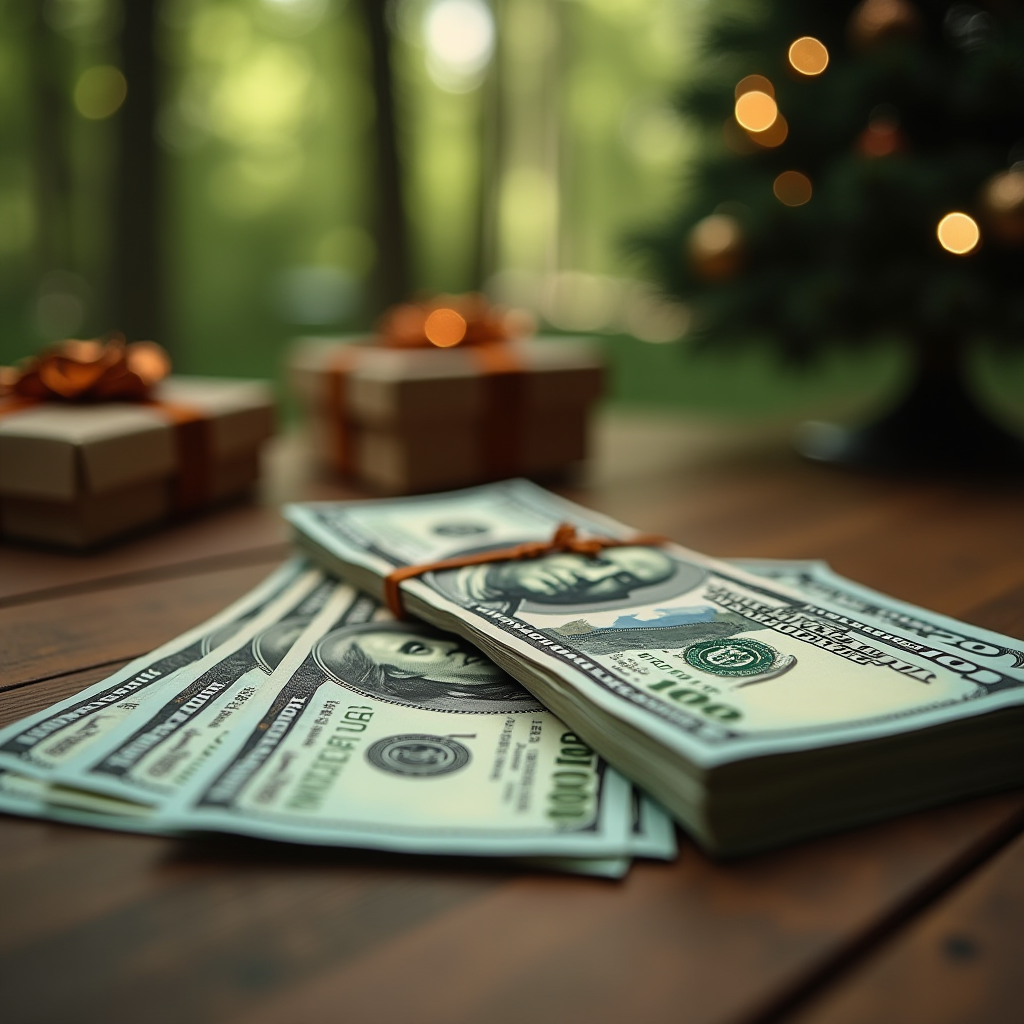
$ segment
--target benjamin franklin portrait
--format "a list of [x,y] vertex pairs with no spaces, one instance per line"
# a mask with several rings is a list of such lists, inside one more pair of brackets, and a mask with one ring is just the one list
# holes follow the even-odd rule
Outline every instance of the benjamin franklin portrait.
[[337,629],[322,638],[312,651],[318,664],[330,677],[355,692],[393,703],[448,712],[503,714],[540,711],[544,708],[530,693],[477,650],[454,636],[441,634],[425,625],[401,622],[371,622]]
[[431,580],[443,595],[465,606],[480,604],[509,613],[519,611],[554,612],[570,608],[578,612],[596,611],[649,603],[686,592],[700,583],[706,573],[700,566],[680,560],[655,547],[624,546],[608,548],[593,555],[560,552],[534,559],[490,563],[431,574]]

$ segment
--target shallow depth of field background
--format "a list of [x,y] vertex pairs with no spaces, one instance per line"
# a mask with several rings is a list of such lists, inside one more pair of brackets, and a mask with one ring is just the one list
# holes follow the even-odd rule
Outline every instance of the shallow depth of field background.
[[[698,355],[687,349],[687,309],[659,297],[629,241],[675,206],[685,185],[686,158],[702,146],[701,133],[674,114],[671,95],[698,59],[704,0],[405,0],[387,5],[413,286],[422,292],[484,289],[497,300],[531,308],[543,329],[603,337],[613,370],[612,401],[756,417],[841,411],[883,399],[899,381],[901,356],[884,346],[855,355],[836,353],[805,369],[786,367],[770,351]],[[180,372],[276,378],[290,336],[365,329],[378,312],[368,289],[380,248],[374,234],[373,126],[376,110],[363,5],[353,0],[166,0],[159,5],[155,46],[162,80],[156,123],[162,178],[157,229],[163,259],[161,332]],[[116,238],[111,219],[120,112],[122,13],[118,0],[3,0],[0,17],[0,362],[9,363],[56,339],[118,328],[109,297]],[[983,360],[979,371],[996,398],[1012,403],[1022,374]]]

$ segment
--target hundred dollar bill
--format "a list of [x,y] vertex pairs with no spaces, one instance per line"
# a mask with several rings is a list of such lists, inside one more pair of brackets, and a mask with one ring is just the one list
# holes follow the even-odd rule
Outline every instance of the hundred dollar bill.
[[841,621],[848,614],[885,632],[897,630],[904,635],[968,659],[984,668],[989,668],[1018,679],[1024,679],[1024,642],[927,610],[874,590],[838,574],[823,560],[727,559],[730,563],[763,578],[779,581],[800,592],[811,602],[823,601],[829,604],[831,621]]
[[137,658],[117,672],[53,706],[0,729],[0,765],[23,773],[44,775],[90,750],[133,711],[148,692],[165,684],[168,679],[216,650],[265,611],[306,571],[301,559],[294,559],[273,573],[259,586],[206,622],[172,640],[150,653]]
[[[762,577],[669,543],[608,548],[595,556],[563,552],[528,561],[488,563],[426,574],[401,584],[405,606],[413,615],[470,639],[570,725],[576,734],[664,804],[705,846],[723,853],[743,852],[1023,780],[1024,686],[1017,674],[894,623],[888,628],[825,595],[810,596],[786,582]],[[583,535],[629,539],[633,531],[521,480],[446,494],[366,503],[309,503],[285,508],[300,547],[320,564],[379,596],[384,578],[394,569],[550,538],[559,522],[573,523]]]
[[[258,687],[314,614],[339,587],[335,582],[322,582],[314,571],[296,576],[290,586],[237,629],[233,619],[221,634],[229,640],[202,646],[208,652],[197,661],[154,679],[123,717],[93,739],[80,756],[51,767],[45,774],[50,781],[0,768],[0,811],[130,831],[169,832],[156,818],[151,805],[174,790],[229,734],[232,717]],[[675,855],[675,838],[666,815],[647,798],[634,798],[628,854],[668,859]],[[535,864],[557,870],[619,878],[628,869],[629,857],[603,858],[538,859]],[[353,597],[345,616],[348,624],[386,615],[375,602]],[[106,692],[101,684],[59,706],[79,707],[83,696]],[[532,706],[536,703],[510,680],[505,682]],[[164,648],[180,647],[187,638]]]
[[[135,697],[132,710],[107,730],[102,738],[45,774],[49,782],[155,805],[175,791],[230,735],[239,709],[258,692],[297,637],[339,586],[335,580],[325,578],[318,570],[303,573],[278,598],[203,657]],[[362,605],[370,615],[377,604],[368,599]],[[350,614],[359,614],[358,601]]]
[[[38,778],[0,768],[0,813],[57,821],[61,823],[133,833],[164,835],[173,838],[184,838],[188,833],[169,829],[161,824],[155,816],[152,808],[117,799],[55,786]],[[625,877],[632,863],[632,856],[612,858],[565,858],[555,857],[509,858],[512,863],[568,874],[617,879]],[[665,840],[670,834],[668,818],[649,800],[646,804],[651,817],[646,823],[646,831],[633,833],[634,855],[669,860],[675,853],[674,839]]]
[[631,786],[535,698],[471,647],[419,624],[395,622],[387,612],[351,614],[370,599],[347,587],[339,587],[277,666],[269,680],[238,712],[231,738],[156,812],[166,827],[236,832],[283,840],[422,853],[500,856],[623,857],[632,853]]
[[[239,711],[265,684],[292,644],[341,585],[332,580],[322,581],[316,573],[305,573],[252,623],[196,662],[146,690],[129,713],[79,755],[53,768],[45,777],[55,785],[50,791],[50,802],[64,809],[94,810],[98,804],[110,813],[111,803],[101,804],[100,797],[119,797],[122,801],[119,814],[137,816],[144,812],[137,804],[157,806],[187,781],[201,762],[230,740]],[[629,852],[634,855],[668,859],[675,854],[675,841],[667,817],[648,799],[635,795],[630,803],[634,820]],[[391,618],[376,601],[344,589],[351,599],[342,616],[345,627]],[[495,688],[467,677],[459,690],[452,687],[446,700],[458,698],[463,706],[482,708],[478,695],[491,693]],[[504,706],[514,709],[516,702],[528,709],[539,710],[539,705],[517,684],[505,676],[496,689],[513,694]],[[503,674],[474,653],[488,672],[501,678]],[[427,693],[427,704],[436,704],[437,696]],[[419,680],[420,691],[429,686],[428,680]]]

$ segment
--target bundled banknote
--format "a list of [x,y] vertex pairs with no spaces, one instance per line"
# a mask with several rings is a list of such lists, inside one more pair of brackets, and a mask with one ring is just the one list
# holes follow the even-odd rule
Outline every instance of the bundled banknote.
[[376,600],[295,560],[216,617],[82,692],[0,731],[0,810],[140,832],[233,832],[278,840],[436,854],[512,857],[560,870],[611,876],[624,874],[633,855],[667,859],[675,854],[674,832],[667,817],[513,679],[464,641],[421,624],[398,623]]
[[318,564],[374,596],[397,595],[404,613],[470,640],[563,721],[582,742],[659,800],[700,843],[719,854],[742,853],[1024,781],[1024,644],[900,603],[836,577],[821,563],[728,563],[665,542],[636,539],[635,531],[520,480],[451,493],[372,502],[296,504],[285,508],[299,547]]

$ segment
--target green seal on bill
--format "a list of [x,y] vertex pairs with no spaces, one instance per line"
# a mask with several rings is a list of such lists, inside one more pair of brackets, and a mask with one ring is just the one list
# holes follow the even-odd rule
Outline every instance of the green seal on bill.
[[779,657],[778,652],[766,644],[756,640],[741,638],[737,639],[716,639],[697,642],[685,649],[684,656],[686,661],[695,668],[714,675],[736,677],[759,675],[770,671],[775,667]]

